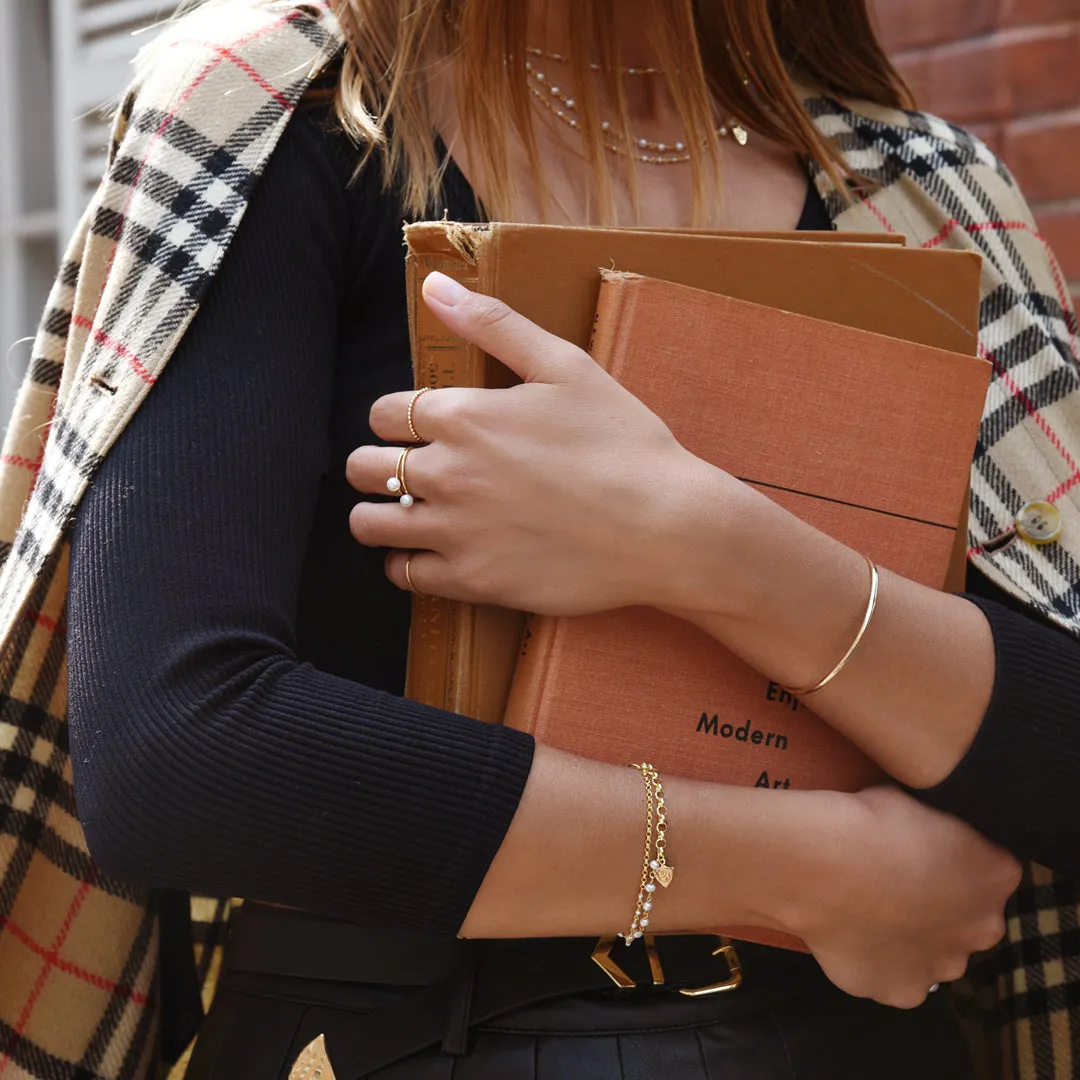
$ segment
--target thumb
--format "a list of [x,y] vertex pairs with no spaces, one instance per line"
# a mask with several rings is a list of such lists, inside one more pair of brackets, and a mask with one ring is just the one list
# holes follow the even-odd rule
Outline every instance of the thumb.
[[433,270],[423,281],[423,297],[429,308],[449,329],[505,364],[526,382],[564,382],[581,369],[583,363],[593,364],[587,354],[572,344],[544,330],[499,300],[470,290],[446,275]]

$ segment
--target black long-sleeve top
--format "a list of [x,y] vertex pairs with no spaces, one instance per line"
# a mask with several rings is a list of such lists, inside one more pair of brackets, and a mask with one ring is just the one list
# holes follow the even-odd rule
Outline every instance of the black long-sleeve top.
[[[363,548],[349,535],[348,514],[358,497],[344,480],[345,459],[356,446],[374,441],[367,414],[376,397],[411,386],[399,204],[369,168],[352,184],[356,152],[323,111],[302,109],[284,135],[197,317],[157,385],[106,459],[80,509],[73,537],[69,627],[71,737],[79,810],[92,851],[106,872],[147,885],[276,902],[362,923],[456,933],[513,817],[532,762],[531,738],[402,700],[410,601],[384,578],[383,553]],[[1076,830],[1080,765],[1080,643],[1001,602],[992,586],[973,571],[970,586],[994,630],[998,673],[993,702],[973,750],[944,785],[920,796],[962,817],[1019,853],[1065,870],[1080,871]],[[452,219],[475,219],[475,199],[460,174],[450,169],[445,202]],[[801,228],[830,228],[820,201],[811,192]]]

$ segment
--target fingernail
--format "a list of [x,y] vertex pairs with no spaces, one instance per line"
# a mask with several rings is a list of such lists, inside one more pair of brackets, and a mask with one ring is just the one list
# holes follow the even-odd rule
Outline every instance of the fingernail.
[[452,308],[457,306],[468,298],[471,294],[468,289],[450,277],[438,271],[432,271],[426,278],[424,284],[424,291],[426,295],[431,297],[443,305]]

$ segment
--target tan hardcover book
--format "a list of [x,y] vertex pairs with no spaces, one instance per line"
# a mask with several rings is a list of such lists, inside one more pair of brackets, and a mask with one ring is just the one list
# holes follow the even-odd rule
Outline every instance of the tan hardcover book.
[[[663,419],[686,449],[748,483],[804,520],[906,577],[938,589],[945,584],[991,369],[984,360],[821,321],[638,275],[604,272],[597,312],[592,357]],[[663,773],[772,790],[792,788],[856,791],[884,778],[877,765],[800,702],[695,626],[651,608],[632,608],[575,618],[530,617],[505,716],[506,724],[533,733],[539,741],[588,757],[621,763],[647,758]],[[743,928],[731,934],[795,947],[792,938]]]
[[[715,234],[503,224],[465,225],[446,221],[407,225],[408,290],[416,386],[502,386],[514,381],[508,369],[446,330],[418,298],[424,277],[437,269],[475,289],[500,298],[548,330],[584,347],[588,344],[599,290],[598,266],[614,266],[801,313],[957,351],[975,352],[980,258],[972,253],[910,251],[894,236],[849,233]],[[414,599],[406,694],[415,700],[491,722],[502,720],[521,635],[523,615],[503,609],[418,597]],[[955,552],[956,581],[963,586],[963,542]]]

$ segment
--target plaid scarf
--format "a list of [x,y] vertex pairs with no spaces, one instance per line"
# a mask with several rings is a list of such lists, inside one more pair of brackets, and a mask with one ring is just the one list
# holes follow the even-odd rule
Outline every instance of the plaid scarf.
[[[341,33],[326,4],[238,0],[174,23],[139,73],[116,116],[108,169],[67,250],[49,298],[0,459],[0,1001],[0,1080],[142,1080],[158,1074],[158,928],[151,896],[102,874],[90,858],[76,814],[66,729],[65,626],[70,524],[100,462],[159,376],[191,321],[245,211],[251,192],[302,94],[342,48]],[[1080,389],[1077,324],[1060,272],[1008,172],[979,141],[938,119],[860,103],[856,106],[810,94],[805,105],[823,133],[837,142],[851,167],[878,182],[873,194],[852,204],[819,169],[813,176],[838,229],[902,231],[912,246],[975,249],[984,256],[980,349],[995,368],[972,472],[970,558],[991,580],[1060,625],[1080,633]],[[996,1053],[1003,1070],[1021,1080],[1068,1080],[1080,1067],[1080,895],[1075,884],[1032,866],[1010,908],[1008,941],[979,966],[995,995],[985,1016],[1000,1035]],[[1025,503],[1053,502],[1064,517],[1064,534],[1055,545],[997,544]],[[197,958],[210,997],[227,903],[195,899]]]

